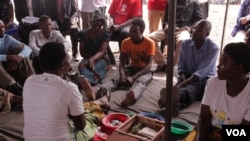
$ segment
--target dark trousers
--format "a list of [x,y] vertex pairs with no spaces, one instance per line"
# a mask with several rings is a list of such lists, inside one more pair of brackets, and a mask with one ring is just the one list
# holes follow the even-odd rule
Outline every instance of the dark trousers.
[[130,25],[124,27],[120,30],[115,32],[112,32],[111,41],[118,41],[119,45],[119,49],[121,49],[121,45],[122,41],[128,37],[129,37],[129,35]]
[[70,35],[71,42],[72,46],[72,56],[75,57],[76,57],[76,56],[78,53],[78,43],[77,34],[80,28],[79,29],[79,24],[76,20],[72,25],[69,23],[69,20],[65,20],[65,22],[63,23],[58,22],[59,29],[63,36]]
[[0,62],[0,87],[4,89],[6,89],[8,85],[9,85],[11,81],[15,80],[15,81],[20,83],[23,87],[23,85],[25,81],[30,75],[34,74],[34,70],[32,66],[31,62],[29,58],[24,58],[22,62],[20,64],[16,70],[12,71],[7,69],[8,67],[8,62]]
[[[185,87],[179,89],[180,97],[181,97],[180,102],[180,108],[185,108],[192,104],[195,100],[201,101],[204,94],[204,91],[206,83],[208,79],[209,78],[205,78],[205,79],[198,81],[188,85]],[[190,75],[186,75],[189,76],[190,78]]]
[[40,27],[36,24],[32,24],[20,23],[19,26],[19,30],[18,28],[20,41],[26,44],[29,44],[29,34],[32,30],[37,29]]

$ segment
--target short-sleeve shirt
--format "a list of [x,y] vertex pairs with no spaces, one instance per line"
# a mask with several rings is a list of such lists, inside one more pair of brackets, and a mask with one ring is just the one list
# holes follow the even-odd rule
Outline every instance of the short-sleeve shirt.
[[110,32],[109,32],[105,30],[102,31],[101,36],[96,36],[96,37],[92,39],[91,40],[88,36],[89,29],[86,29],[79,33],[79,40],[80,42],[84,42],[85,44],[85,54],[87,54],[91,56],[95,55],[99,50],[101,46],[101,45],[104,41],[108,41],[110,40],[110,36],[111,36]]
[[142,7],[141,0],[113,0],[111,4],[108,12],[114,19],[114,24],[121,24],[134,17],[141,17],[142,15]]
[[217,74],[216,69],[216,62],[219,52],[219,48],[211,39],[207,38],[206,37],[205,41],[200,49],[195,48],[195,42],[191,38],[184,41],[183,42],[180,49],[178,64],[178,72],[179,74],[184,73],[188,75],[192,75],[196,76],[201,80],[214,76]]
[[23,133],[26,141],[40,141],[45,140],[50,141],[54,140],[67,141],[71,140],[71,135],[69,129],[69,115],[75,116],[83,114],[84,112],[82,97],[79,91],[77,86],[71,82],[69,82],[56,75],[45,73],[43,74],[30,76],[26,81],[24,85],[23,94],[24,125]]
[[237,96],[233,97],[232,97],[227,94],[226,85],[226,80],[219,80],[218,77],[211,77],[207,82],[204,95],[202,100],[202,104],[210,107],[210,110],[212,114],[212,125],[221,129],[223,124],[224,125],[236,125],[241,123],[243,119],[250,121],[250,80],[245,87]]
[[168,0],[148,0],[148,9],[151,10],[159,10],[164,11],[168,2]]
[[138,67],[138,68],[142,68],[146,66],[146,60],[148,56],[154,56],[155,54],[155,45],[154,41],[149,38],[145,37],[144,37],[143,41],[139,44],[134,44],[131,38],[127,38],[124,40],[123,41],[121,47],[121,52],[129,55],[131,59],[131,66]]

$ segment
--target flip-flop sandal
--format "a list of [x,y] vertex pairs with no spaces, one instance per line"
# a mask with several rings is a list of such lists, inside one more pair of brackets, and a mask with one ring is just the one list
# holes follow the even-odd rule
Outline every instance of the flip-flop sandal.
[[[110,109],[110,105],[106,106],[101,106],[102,109],[105,114],[109,114],[108,113]],[[109,103],[111,96],[111,92],[105,89],[106,91],[105,95],[107,98]]]
[[104,96],[107,92],[107,90],[105,88],[101,87],[100,87],[96,93],[96,100]]
[[105,88],[106,92],[105,95],[107,98],[109,103],[111,96],[111,91],[110,91],[106,89]]

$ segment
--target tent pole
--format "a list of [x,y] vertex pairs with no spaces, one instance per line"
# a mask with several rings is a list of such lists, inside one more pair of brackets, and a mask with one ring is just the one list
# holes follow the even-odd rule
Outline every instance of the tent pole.
[[224,37],[226,25],[227,20],[228,8],[229,4],[229,0],[227,0],[226,8],[224,18],[223,28],[222,35],[221,43],[220,54],[222,53],[224,42]]
[[166,139],[164,140],[170,141],[171,139],[171,109],[172,111],[171,106],[172,100],[171,102],[172,96],[173,77],[173,55],[175,44],[175,37],[174,39],[175,31],[176,12],[176,0],[168,0],[168,34],[167,32],[168,38],[168,48],[167,53],[168,51],[167,58],[167,72],[166,87],[167,89],[166,94],[165,113],[165,131]]

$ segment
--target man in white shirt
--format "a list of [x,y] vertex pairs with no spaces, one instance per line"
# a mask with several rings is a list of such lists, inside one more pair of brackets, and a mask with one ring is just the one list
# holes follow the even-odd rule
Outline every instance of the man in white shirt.
[[33,66],[37,74],[39,74],[43,72],[39,64],[38,58],[40,49],[45,43],[52,42],[58,42],[62,43],[65,47],[65,48],[68,53],[71,49],[71,45],[60,32],[56,30],[52,30],[52,22],[50,17],[46,15],[44,15],[40,17],[39,22],[39,28],[41,29],[37,29],[30,32],[29,37],[29,45],[32,49],[33,57]]

